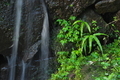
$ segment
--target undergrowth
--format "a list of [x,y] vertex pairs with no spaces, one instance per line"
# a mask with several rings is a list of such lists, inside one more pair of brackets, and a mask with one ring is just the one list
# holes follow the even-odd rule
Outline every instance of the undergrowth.
[[120,66],[119,68],[120,62],[120,52],[119,48],[120,44],[120,40],[119,39],[114,41],[113,43],[106,45],[102,46],[99,37],[101,37],[102,36],[105,40],[107,36],[108,37],[110,37],[106,34],[97,32],[99,28],[96,24],[98,22],[94,21],[91,21],[92,25],[91,26],[86,22],[82,20],[75,20],[77,19],[73,16],[71,16],[68,20],[60,19],[57,20],[57,21],[62,28],[57,36],[56,42],[57,40],[58,44],[61,44],[60,49],[56,54],[57,56],[57,60],[60,65],[58,69],[55,73],[51,75],[51,79],[49,80],[83,80],[83,79],[85,75],[81,72],[83,67],[86,65],[92,66],[93,65],[99,67],[97,70],[99,71],[99,74],[97,76],[93,74],[91,75],[92,79],[97,80],[119,80],[120,78]]

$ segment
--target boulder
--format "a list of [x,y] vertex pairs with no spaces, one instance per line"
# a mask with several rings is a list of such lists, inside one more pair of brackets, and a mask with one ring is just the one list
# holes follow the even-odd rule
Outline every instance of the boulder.
[[23,58],[24,62],[26,62],[34,57],[34,55],[38,52],[40,43],[41,43],[41,40],[40,40],[37,42],[28,49],[27,48],[25,52],[24,50],[24,54]]
[[101,14],[102,13],[103,14],[109,12],[115,12],[119,10],[120,10],[120,0],[101,0],[95,4],[96,11],[100,13]]
[[93,20],[97,22],[97,24],[96,22],[97,26],[101,27],[100,28],[98,32],[100,32],[105,33],[107,29],[106,29],[105,25],[106,27],[107,24],[99,14],[95,13],[92,9],[90,9],[86,10],[81,16],[81,19],[87,22],[91,25],[91,24]]

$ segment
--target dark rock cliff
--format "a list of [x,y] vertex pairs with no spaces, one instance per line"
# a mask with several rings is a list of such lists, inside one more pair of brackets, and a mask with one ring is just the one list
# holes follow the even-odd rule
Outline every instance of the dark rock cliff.
[[[52,32],[55,28],[54,21],[61,18],[66,19],[70,17],[72,15],[77,17],[77,19],[81,19],[86,21],[90,24],[92,20],[96,20],[98,25],[99,26],[101,27],[100,32],[104,32],[104,33],[108,32],[108,30],[105,26],[111,22],[113,22],[118,27],[116,28],[120,30],[120,0],[45,0],[48,10],[49,15],[50,29],[51,36],[54,36],[53,32]],[[22,17],[20,34],[19,47],[18,52],[18,56],[22,59],[24,55],[24,58],[24,59],[28,57],[25,57],[28,53],[25,51],[28,50],[27,52],[33,52],[31,51],[32,49],[34,54],[36,54],[38,52],[39,44],[37,46],[33,47],[33,45],[37,45],[35,44],[40,40],[43,21],[44,16],[40,1],[41,0],[24,0],[23,4]],[[9,57],[11,53],[12,45],[13,47],[13,42],[12,37],[13,39],[13,34],[15,18],[15,4],[14,0],[13,1],[13,3],[10,3],[10,0],[0,0],[0,57],[2,57],[0,60],[0,65],[4,64],[4,62],[7,63],[6,59],[7,55]],[[117,19],[116,21],[113,21],[113,18],[114,17],[118,18]],[[34,55],[33,55],[29,57],[32,58]],[[3,61],[2,61],[1,59],[3,59]],[[25,54],[26,53],[26,55],[23,54]],[[54,32],[55,34],[55,31]],[[54,54],[54,51],[53,52]]]

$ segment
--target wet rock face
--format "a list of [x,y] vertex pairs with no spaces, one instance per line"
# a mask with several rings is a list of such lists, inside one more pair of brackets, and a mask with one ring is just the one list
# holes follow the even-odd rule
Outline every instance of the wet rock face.
[[[50,16],[53,20],[61,18],[67,19],[68,17],[72,15],[77,16],[82,16],[83,21],[85,18],[86,20],[86,21],[90,23],[92,20],[96,20],[98,22],[97,24],[101,27],[104,27],[106,23],[105,22],[100,15],[96,14],[92,9],[90,10],[88,10],[89,6],[95,6],[95,11],[96,9],[97,13],[104,13],[117,12],[120,8],[120,0],[45,0],[49,11]],[[21,51],[20,53],[27,49],[27,50],[39,40],[40,40],[41,36],[40,36],[42,28],[43,21],[44,15],[42,11],[42,9],[41,5],[40,0],[25,0],[23,6],[22,18],[21,23],[20,37],[19,44],[19,51]],[[5,54],[4,51],[10,48],[11,48],[13,40],[12,41],[13,35],[14,26],[15,20],[15,5],[14,3],[10,4],[10,0],[0,0],[0,54]],[[104,28],[102,28],[101,32],[104,31],[105,31]],[[115,25],[119,26],[119,22]],[[116,14],[119,15],[119,14],[120,13]],[[9,55],[11,53],[10,51]],[[32,30],[29,30],[30,29]]]
[[118,11],[120,8],[120,0],[101,0],[95,4],[96,11],[100,13],[114,12]]
[[49,10],[51,15],[55,17],[53,18],[64,18],[64,19],[69,17],[70,15],[74,15],[75,16],[80,15],[81,12],[85,10],[85,8],[93,4],[96,0],[46,0],[47,4],[48,4]]
[[40,40],[33,45],[27,50],[25,52],[23,58],[24,62],[26,62],[34,57],[34,56],[38,51],[39,48],[38,48],[41,42],[41,40]]
[[1,52],[9,48],[12,44],[12,39],[13,31],[14,27],[13,29],[14,20],[13,22],[14,18],[12,11],[12,9],[13,11],[12,6],[9,5],[7,0],[4,0],[0,2],[0,54],[4,54]]
[[[44,16],[42,11],[42,7],[40,5],[40,0],[34,0],[28,1],[30,0],[25,0],[23,3],[21,25],[20,31],[19,48],[20,53],[21,53],[26,49],[31,46],[40,39],[41,36],[40,36],[42,28],[43,18]],[[8,49],[12,47],[11,46],[13,45],[13,35],[15,24],[15,15],[16,17],[15,10],[15,3],[10,4],[10,1],[8,0],[4,0],[0,1],[0,54],[7,54],[3,52]],[[11,52],[8,53],[11,54]],[[31,43],[28,43],[29,42]]]
[[7,30],[3,29],[0,29],[0,52],[1,52],[7,49],[11,46],[11,39],[9,35],[7,34],[6,33]]
[[[28,1],[30,0],[25,0],[23,6],[22,14],[21,27],[20,33],[19,48],[20,53],[24,50],[30,47],[31,46],[40,39],[41,36],[40,36],[42,28],[43,19],[44,15],[42,11],[42,8],[40,4],[41,4],[39,0],[34,0]],[[0,37],[1,35],[0,42],[0,54],[6,54],[1,51],[9,49],[13,44],[13,36],[15,20],[15,3],[13,3],[11,4],[9,0],[3,0],[1,1],[0,2]],[[60,18],[67,18],[71,15],[75,15],[76,16],[80,14],[84,9],[94,3],[97,0],[46,0],[49,10],[50,14],[52,15],[51,17],[56,19],[57,17]],[[29,30],[30,29],[32,30]],[[31,43],[28,43],[29,42]]]

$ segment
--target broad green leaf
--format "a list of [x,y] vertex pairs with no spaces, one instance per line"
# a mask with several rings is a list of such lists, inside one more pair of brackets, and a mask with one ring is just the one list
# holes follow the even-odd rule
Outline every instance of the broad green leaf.
[[68,22],[69,21],[63,20],[61,24],[61,26],[68,26],[69,25]]
[[[80,34],[79,33],[79,31],[77,30],[76,29],[74,33],[76,34]],[[77,35],[77,36],[78,36],[79,35]]]
[[61,19],[57,19],[56,23],[57,21],[60,25],[61,24],[63,20]]
[[68,31],[69,26],[65,26],[67,27],[63,27],[63,29],[62,29],[64,32]]
[[76,29],[80,28],[79,27],[79,25],[78,24],[74,24],[73,28],[74,27]]
[[93,38],[91,34],[89,37],[89,54],[91,52],[92,48],[92,40]]
[[115,75],[116,74],[112,73],[108,76],[108,80],[112,80],[114,77]]
[[58,36],[57,34],[57,38],[60,38],[58,39],[63,38],[64,38],[64,35],[63,34],[59,34]]
[[64,46],[67,42],[67,40],[60,40],[60,43]]
[[89,39],[89,36],[85,36],[85,38],[83,38],[81,48],[83,52],[83,48],[85,44],[86,46],[85,42],[87,39],[88,37]]
[[119,30],[115,30],[114,32],[120,32]]
[[88,23],[86,22],[84,22],[84,23],[88,29],[91,34],[91,29]]
[[84,48],[85,54],[86,54],[87,42],[86,40],[83,46],[83,50]]
[[96,20],[92,20],[92,23],[95,24],[98,22]]
[[80,29],[81,33],[81,38],[83,34],[84,23],[81,23]]
[[71,20],[75,20],[77,18],[74,16],[70,16],[69,20],[70,19]]
[[94,39],[98,45],[102,53],[103,53],[103,50],[101,44],[99,40],[96,36],[93,36]]
[[83,21],[82,20],[78,20],[74,22],[73,25],[77,24],[78,23],[83,23]]
[[102,35],[109,36],[107,34],[101,33],[96,33],[92,35],[98,36]]

